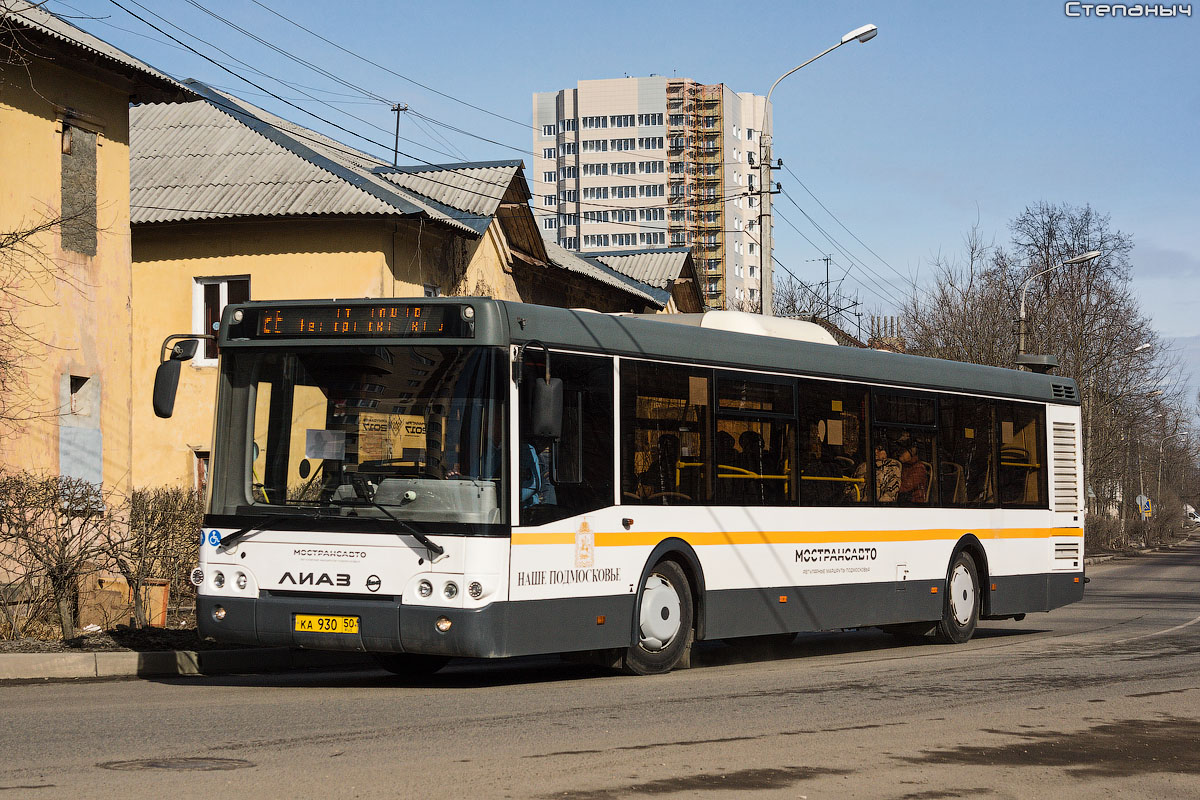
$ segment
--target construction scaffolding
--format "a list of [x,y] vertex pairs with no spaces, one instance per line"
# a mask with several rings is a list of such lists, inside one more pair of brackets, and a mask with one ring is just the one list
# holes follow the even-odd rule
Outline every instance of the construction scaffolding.
[[668,230],[672,246],[689,246],[704,284],[705,301],[712,308],[727,308],[725,272],[725,173],[723,137],[723,84],[706,85],[684,79],[667,81],[668,190]]

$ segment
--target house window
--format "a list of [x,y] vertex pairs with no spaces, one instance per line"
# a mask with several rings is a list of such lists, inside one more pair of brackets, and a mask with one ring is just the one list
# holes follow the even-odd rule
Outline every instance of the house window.
[[69,375],[69,410],[72,415],[79,416],[92,416],[98,401],[97,383],[88,376]]
[[555,135],[555,125],[542,125],[542,135],[546,137],[551,137]]
[[193,450],[195,458],[194,465],[194,481],[193,486],[195,491],[203,498],[206,494],[208,482],[208,472],[210,456],[210,452],[205,450]]
[[[215,334],[225,306],[230,303],[244,303],[250,299],[250,279],[246,275],[236,277],[196,278],[194,283],[193,300],[193,330],[199,334]],[[203,356],[192,361],[195,366],[211,366],[215,364],[218,352],[216,340],[207,339],[203,341]]]
[[543,157],[548,159],[552,159],[556,157],[556,148],[543,148]]

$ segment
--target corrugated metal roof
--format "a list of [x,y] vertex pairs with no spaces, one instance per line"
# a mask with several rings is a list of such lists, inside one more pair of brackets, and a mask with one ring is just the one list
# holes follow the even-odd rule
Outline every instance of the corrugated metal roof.
[[74,26],[37,5],[21,0],[0,0],[0,17],[5,23],[23,26],[60,41],[66,42],[96,55],[122,68],[147,76],[164,85],[160,88],[169,89],[190,96],[191,92],[176,80],[108,43]]
[[690,253],[687,247],[649,250],[607,252],[589,254],[589,258],[598,261],[627,276],[650,286],[662,289],[668,289],[680,277]]
[[664,309],[670,297],[668,292],[647,285],[621,274],[601,263],[594,262],[562,247],[548,239],[544,239],[545,248],[551,263],[556,266],[587,277],[609,286],[619,288],[636,297]]
[[373,171],[390,182],[413,191],[450,207],[484,216],[493,216],[516,174],[521,170],[522,161],[510,161],[417,166],[379,167]]
[[131,109],[132,222],[141,223],[248,216],[363,214],[421,214],[456,228],[482,235],[521,166],[519,161],[396,169],[369,155],[195,81],[186,83],[204,99],[192,103],[142,106]]
[[377,158],[264,110],[231,95],[225,94],[194,80],[187,80],[187,85],[192,86],[204,98],[268,139],[333,173],[351,184],[408,213],[424,213],[431,219],[481,235],[491,223],[491,217],[460,211],[413,191],[396,186],[374,174],[374,169],[385,165]]
[[139,105],[130,109],[131,171],[131,220],[134,224],[248,216],[410,213],[416,209],[398,209],[267,139],[205,100],[188,103]]

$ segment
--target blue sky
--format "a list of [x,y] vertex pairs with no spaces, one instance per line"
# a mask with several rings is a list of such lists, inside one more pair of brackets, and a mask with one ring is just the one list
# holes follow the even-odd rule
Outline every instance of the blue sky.
[[[746,5],[703,1],[683,4],[525,2],[521,3],[289,2],[278,0],[141,0],[48,0],[50,10],[175,76],[198,78],[370,152],[383,154],[391,147],[394,116],[387,105],[297,64],[203,13],[200,5],[378,98],[407,103],[415,112],[497,142],[490,143],[411,119],[403,122],[401,150],[428,161],[529,158],[531,93],[572,86],[579,79],[649,75],[683,76],[763,94],[779,75],[837,41],[842,34],[870,21],[881,31],[870,43],[846,45],[781,83],[774,96],[775,153],[794,174],[776,172],[788,195],[777,199],[776,257],[805,280],[823,278],[824,265],[810,261],[832,250],[835,276],[846,272],[845,291],[859,291],[867,312],[891,313],[909,283],[928,278],[930,258],[959,251],[965,232],[976,222],[986,237],[1006,242],[1008,220],[1036,201],[1092,205],[1135,240],[1134,286],[1161,333],[1176,340],[1200,380],[1200,169],[1200,4],[1192,18],[1067,18],[1063,2],[795,2]],[[117,2],[266,88],[374,141],[360,140],[283,104],[176,45],[128,14]],[[360,55],[428,88],[351,57],[267,11],[268,7]],[[877,276],[838,253],[793,205],[793,201]],[[856,242],[797,182],[797,178],[884,262]],[[268,75],[303,87],[289,88],[229,60],[215,45]],[[332,107],[303,99],[301,91],[329,100]]]

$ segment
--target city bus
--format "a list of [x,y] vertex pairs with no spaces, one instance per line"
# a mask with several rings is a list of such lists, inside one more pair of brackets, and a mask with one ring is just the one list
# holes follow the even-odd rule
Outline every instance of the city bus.
[[[198,630],[218,642],[364,652],[400,675],[432,672],[451,659],[575,653],[639,675],[687,667],[695,641],[788,638],[798,633],[877,627],[897,635],[966,643],[981,620],[1018,619],[1080,600],[1085,583],[1079,398],[1069,378],[837,345],[815,325],[718,310],[698,315],[621,315],[458,297],[379,300],[252,302],[227,306],[216,334],[220,358],[206,510],[196,583]],[[170,416],[181,363],[196,351],[196,337],[172,336],[164,344],[154,395],[156,414]]]

